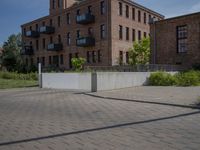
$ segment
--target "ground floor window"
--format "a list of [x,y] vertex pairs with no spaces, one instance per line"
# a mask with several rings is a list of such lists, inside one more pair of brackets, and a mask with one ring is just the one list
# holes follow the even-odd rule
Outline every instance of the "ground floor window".
[[177,29],[177,52],[179,53],[183,53],[187,52],[188,48],[188,39],[187,41],[188,34],[188,30],[187,25],[183,25],[185,26],[178,26]]

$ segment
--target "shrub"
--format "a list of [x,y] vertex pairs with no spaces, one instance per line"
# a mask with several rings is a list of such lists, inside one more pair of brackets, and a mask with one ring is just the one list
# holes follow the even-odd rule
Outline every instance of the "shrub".
[[180,86],[196,86],[200,85],[200,73],[197,71],[188,71],[190,72],[185,72],[177,73],[175,76],[177,81],[177,85]]
[[85,64],[86,60],[83,58],[72,58],[72,66],[74,67],[75,71],[79,71],[83,70],[83,65]]
[[37,80],[38,78],[37,73],[31,73],[25,74],[14,72],[0,72],[0,78],[7,79],[22,80]]
[[157,73],[152,73],[149,78],[149,85],[156,86],[171,86],[176,84],[176,80],[174,76],[168,73],[162,72],[155,72]]

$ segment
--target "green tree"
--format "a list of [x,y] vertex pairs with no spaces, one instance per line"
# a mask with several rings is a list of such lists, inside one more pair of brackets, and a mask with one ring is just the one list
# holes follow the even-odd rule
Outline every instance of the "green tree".
[[85,64],[86,60],[83,58],[72,58],[72,65],[75,70],[75,71],[79,71],[83,70],[83,65]]
[[144,38],[140,41],[138,41],[133,43],[133,47],[129,49],[129,64],[133,65],[140,64],[148,64],[150,59],[150,38]]
[[0,58],[1,65],[7,69],[9,71],[15,71],[21,66],[22,62],[21,53],[20,55],[21,49],[22,48],[21,45],[22,45],[21,40],[21,34],[17,34],[17,35],[14,34],[9,36],[7,41],[5,43],[4,41],[3,48],[3,52]]

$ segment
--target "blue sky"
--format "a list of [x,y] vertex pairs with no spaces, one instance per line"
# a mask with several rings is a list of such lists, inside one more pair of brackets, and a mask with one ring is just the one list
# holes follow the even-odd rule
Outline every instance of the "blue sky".
[[[44,16],[48,15],[49,5],[49,0],[0,0],[0,47],[5,40],[6,40],[9,35],[13,33],[17,33],[21,31],[20,26],[22,24],[38,18]],[[198,0],[133,0],[136,2],[147,7],[156,11],[166,16],[166,18],[173,17],[179,15],[196,12],[200,11],[200,1]]]

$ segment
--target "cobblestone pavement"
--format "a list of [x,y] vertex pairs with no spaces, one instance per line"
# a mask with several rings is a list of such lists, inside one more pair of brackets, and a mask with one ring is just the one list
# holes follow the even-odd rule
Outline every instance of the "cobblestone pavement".
[[[9,90],[0,91],[0,150],[200,150],[200,109],[183,108],[178,106],[146,103],[102,98],[87,95],[83,93],[79,93],[60,90],[52,90],[32,88],[33,89]],[[122,97],[132,99],[136,95],[138,99],[148,101],[148,93],[143,95],[138,91],[146,90],[145,87],[140,87],[134,95],[135,88],[96,93],[96,95]],[[167,93],[168,89],[163,89],[164,92],[155,93],[163,88],[157,88],[149,87],[149,100],[151,101],[157,96],[161,102],[165,101],[163,95]],[[185,90],[185,95],[193,95],[198,88]],[[185,98],[180,98],[173,101],[179,102]],[[171,102],[175,97],[171,97]],[[155,97],[150,96],[153,93]],[[181,91],[178,87],[176,90]]]

